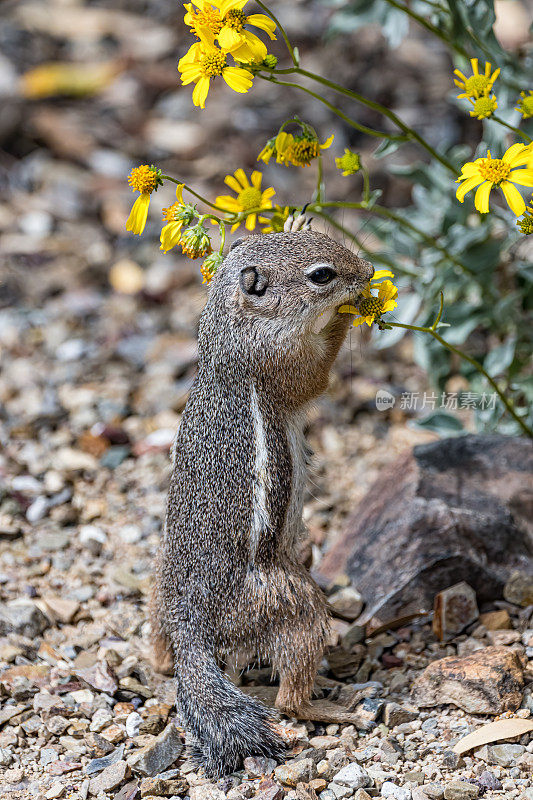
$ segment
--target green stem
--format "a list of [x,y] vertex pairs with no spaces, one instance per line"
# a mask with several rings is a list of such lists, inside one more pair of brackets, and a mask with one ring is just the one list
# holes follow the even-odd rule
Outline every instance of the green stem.
[[411,10],[408,6],[404,5],[396,0],[385,0],[392,6],[400,10],[410,17],[419,24],[449,46],[459,54],[468,59],[469,57],[466,50],[448,37],[436,26],[431,23],[424,17]]
[[416,141],[429,153],[438,161],[450,171],[456,174],[458,170],[450,161],[440,154],[417,132],[404,123],[397,115],[385,106],[375,101],[373,101],[358,93],[343,87],[338,84],[312,72],[298,67],[293,70],[293,72],[308,78],[323,85],[356,101],[365,106],[382,114],[388,118],[405,134],[410,138]]
[[325,187],[323,179],[323,166],[322,157],[320,154],[317,159],[317,182],[316,189],[314,194],[313,201],[320,203],[324,200]]
[[496,115],[493,115],[489,118],[510,130],[529,141],[530,143],[533,142],[533,138],[531,137],[522,130],[517,127],[511,125]]
[[298,67],[298,60],[295,55],[294,50],[287,35],[285,30],[279,20],[271,10],[268,6],[267,6],[260,0],[256,0],[257,5],[259,5],[274,22],[276,26],[279,30],[283,38],[292,61],[295,67]]
[[433,326],[429,327],[423,327],[400,323],[387,322],[387,325],[404,329],[427,333],[434,337],[444,347],[472,365],[479,373],[483,375],[498,395],[507,410],[523,431],[528,437],[533,438],[533,430],[529,428],[520,416],[516,412],[511,401],[505,395],[500,389],[495,381],[478,361],[448,342],[434,330]]
[[227,210],[223,209],[209,201],[186,184],[170,176],[166,175],[161,175],[161,179],[167,180],[177,185],[182,185],[184,189],[194,196],[206,205],[216,210],[224,213],[228,213]]
[[287,81],[279,81],[271,72],[269,76],[259,74],[258,77],[278,85],[297,89],[313,97],[327,107],[334,113],[349,125],[362,133],[378,138],[384,138],[390,140],[404,139],[404,137],[400,137],[378,130],[373,129],[356,122],[323,97],[309,89],[299,84]]

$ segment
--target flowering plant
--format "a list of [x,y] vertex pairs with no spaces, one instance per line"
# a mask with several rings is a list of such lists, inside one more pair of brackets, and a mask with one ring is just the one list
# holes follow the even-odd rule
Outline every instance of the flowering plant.
[[[532,435],[533,416],[529,410],[533,389],[527,369],[531,351],[523,318],[531,288],[531,266],[521,254],[521,239],[533,233],[533,204],[526,197],[533,184],[533,140],[526,128],[533,115],[533,90],[522,85],[523,65],[499,45],[492,32],[494,17],[492,0],[471,4],[453,2],[408,4],[403,0],[375,0],[370,9],[360,0],[332,15],[331,32],[357,28],[364,18],[378,20],[396,43],[406,17],[445,43],[458,65],[454,80],[462,107],[483,126],[478,151],[471,161],[464,145],[438,148],[386,106],[304,67],[280,20],[264,2],[256,1],[262,13],[249,13],[249,0],[196,0],[183,6],[192,41],[177,65],[184,88],[193,84],[192,102],[204,110],[213,83],[220,79],[234,92],[248,93],[257,79],[303,91],[350,127],[356,136],[380,140],[373,159],[388,157],[407,142],[415,145],[426,160],[407,167],[390,167],[413,183],[413,206],[396,211],[380,203],[381,190],[372,188],[369,167],[359,153],[345,147],[343,155],[329,155],[335,135],[323,139],[308,122],[292,115],[258,150],[257,162],[300,168],[316,166],[316,187],[304,206],[354,242],[377,269],[374,278],[352,305],[339,309],[354,314],[354,325],[368,324],[384,331],[377,346],[390,346],[410,329],[430,335],[415,340],[415,354],[442,389],[453,371],[460,371],[471,387],[484,391],[488,382],[501,402],[478,419],[481,426]],[[139,235],[145,228],[151,196],[165,180],[177,184],[176,202],[162,212],[161,248],[165,253],[178,246],[191,258],[205,258],[200,271],[208,284],[223,259],[226,229],[262,227],[263,233],[282,231],[288,218],[304,204],[274,205],[275,187],[263,185],[263,172],[238,168],[224,179],[232,194],[221,194],[212,200],[154,166],[143,165],[133,169],[128,182],[139,193],[126,227]],[[327,198],[322,159],[330,157],[359,198],[355,200],[331,200]],[[369,231],[386,244],[392,256],[368,246],[336,216],[339,209],[364,213]],[[387,123],[386,129],[365,126],[353,114],[358,105],[379,113]],[[406,322],[398,322],[390,315],[398,305],[398,288],[389,280],[397,274],[407,290],[399,304]],[[286,45],[288,64],[282,64],[266,47],[280,37]],[[487,344],[474,354],[468,337],[476,330],[483,330]],[[220,241],[214,249],[208,221],[218,226]],[[431,322],[435,302],[441,302],[438,316]],[[199,200],[206,210],[200,212],[192,201]],[[479,54],[492,58],[482,64]]]

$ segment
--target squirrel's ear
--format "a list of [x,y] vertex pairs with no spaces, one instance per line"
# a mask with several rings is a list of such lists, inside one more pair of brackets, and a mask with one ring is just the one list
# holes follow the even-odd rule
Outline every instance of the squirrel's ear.
[[233,242],[232,242],[229,248],[229,251],[231,251],[242,244],[245,240],[245,237],[240,237]]
[[239,281],[240,287],[244,294],[251,295],[262,296],[264,295],[268,285],[268,281],[267,277],[259,272],[257,267],[253,266],[249,267],[243,267],[240,272]]

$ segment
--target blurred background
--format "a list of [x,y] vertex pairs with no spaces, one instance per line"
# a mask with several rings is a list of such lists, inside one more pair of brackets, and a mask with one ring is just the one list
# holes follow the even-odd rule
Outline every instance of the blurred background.
[[[287,117],[297,114],[317,128],[321,141],[336,133],[325,164],[329,198],[360,199],[360,176],[343,178],[332,162],[347,146],[361,153],[371,172],[372,187],[382,189],[382,205],[401,207],[410,203],[411,184],[387,168],[408,166],[422,154],[409,144],[384,161],[369,158],[376,145],[297,91],[280,89],[259,79],[245,96],[230,91],[219,80],[211,87],[205,112],[192,105],[190,87],[180,87],[176,64],[192,42],[179,4],[172,2],[54,0],[13,2],[2,3],[0,74],[1,263],[0,268],[0,427],[4,454],[0,455],[0,476],[32,473],[40,481],[11,493],[0,508],[6,527],[18,526],[21,511],[47,528],[107,519],[111,500],[99,491],[105,485],[119,492],[113,514],[119,509],[159,529],[169,469],[166,455],[195,372],[197,320],[206,296],[197,264],[175,252],[159,252],[160,209],[174,201],[172,187],[162,187],[151,204],[149,222],[142,238],[126,233],[125,224],[134,197],[125,180],[133,165],[154,163],[211,198],[225,191],[223,177],[239,167],[252,170],[261,147]],[[454,98],[451,59],[444,45],[402,16],[381,18],[372,3],[296,2],[272,4],[308,66],[387,105],[434,144],[461,142],[475,148],[482,128]],[[430,393],[431,383],[412,357],[417,337],[406,337],[388,349],[380,349],[379,335],[353,329],[336,367],[332,389],[313,412],[309,430],[317,456],[316,499],[311,498],[306,512],[317,544],[336,535],[346,514],[386,464],[407,446],[436,438],[436,434],[415,425],[427,412],[399,402],[402,393]],[[503,47],[518,55],[530,46],[531,3],[499,0],[495,31]],[[264,168],[264,185],[275,185],[279,204],[302,204],[310,198],[315,182],[314,168],[289,169],[273,164]],[[379,242],[375,228],[368,232],[364,215],[338,218],[370,247]],[[387,120],[360,106],[358,121],[371,126],[387,126]],[[397,403],[378,411],[375,400],[378,390],[393,393]],[[452,372],[446,376],[446,391],[465,389],[465,378]],[[68,64],[64,71],[33,73],[33,68],[59,62]],[[467,429],[472,426],[469,409],[456,412]],[[287,58],[279,40],[270,48],[282,59]],[[381,254],[395,256],[386,240],[379,243]]]

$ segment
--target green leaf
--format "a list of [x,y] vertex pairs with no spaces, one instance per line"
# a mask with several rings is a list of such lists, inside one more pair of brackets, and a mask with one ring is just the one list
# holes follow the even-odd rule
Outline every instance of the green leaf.
[[511,364],[514,358],[516,343],[516,337],[510,337],[506,342],[490,351],[487,355],[484,361],[484,367],[489,374],[494,377],[503,373]]
[[464,428],[462,423],[456,416],[440,411],[435,411],[423,419],[414,421],[416,426],[427,430],[431,430],[439,434],[448,436],[453,435],[457,435],[463,432]]

